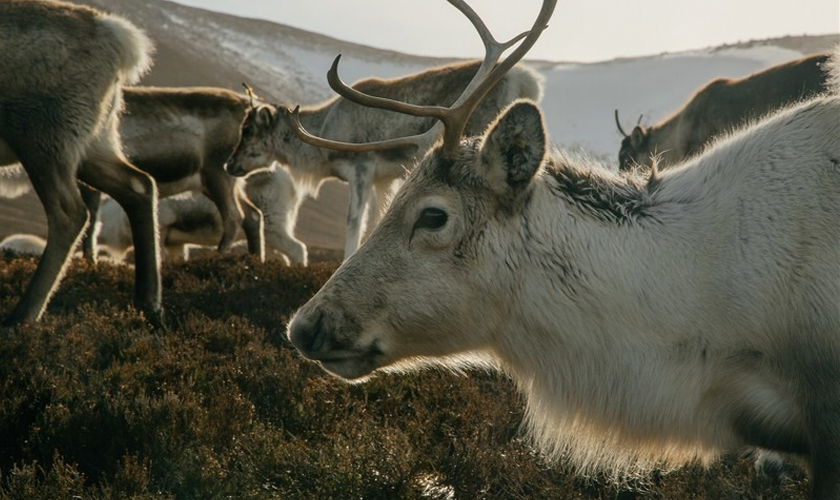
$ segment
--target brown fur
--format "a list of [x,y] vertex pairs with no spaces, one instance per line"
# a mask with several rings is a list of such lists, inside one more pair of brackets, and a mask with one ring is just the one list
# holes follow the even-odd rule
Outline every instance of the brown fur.
[[47,245],[32,281],[8,319],[12,323],[37,321],[59,282],[73,249],[88,223],[88,214],[77,184],[77,179],[110,195],[121,204],[129,215],[135,240],[141,242],[136,249],[136,279],[135,302],[154,321],[162,317],[156,210],[157,194],[153,179],[130,164],[123,155],[117,131],[122,84],[134,82],[150,65],[151,43],[143,33],[124,19],[103,14],[93,9],[64,3],[32,0],[5,0],[0,5],[0,167],[20,162],[26,171],[45,209],[48,223]]
[[815,96],[827,89],[827,76],[824,66],[830,55],[826,53],[808,56],[772,67],[739,79],[721,78],[713,80],[696,92],[683,107],[664,120],[650,127],[637,126],[622,140],[619,156],[620,170],[629,170],[638,165],[650,167],[655,156],[659,167],[672,166],[698,153],[712,140],[729,132],[745,123],[759,118],[786,105]]
[[[244,229],[250,252],[265,257],[262,229],[262,212],[236,188],[237,180],[226,173],[223,166],[239,140],[241,123],[250,105],[249,98],[227,89],[206,87],[168,88],[156,87],[128,87],[124,91],[126,111],[119,126],[126,154],[137,167],[151,175],[157,182],[161,197],[167,197],[187,191],[200,191],[213,202],[220,213],[223,231],[218,246],[219,251],[227,251],[235,240],[240,226]],[[85,241],[85,254],[89,259],[96,255],[94,240],[89,233]],[[90,192],[87,200],[90,211],[95,215],[99,205],[99,196]]]

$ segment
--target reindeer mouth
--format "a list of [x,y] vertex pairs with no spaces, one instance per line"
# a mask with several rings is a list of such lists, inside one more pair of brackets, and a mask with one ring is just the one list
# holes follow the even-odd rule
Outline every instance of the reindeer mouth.
[[354,380],[367,376],[376,369],[386,364],[386,356],[378,340],[374,339],[363,342],[359,341],[359,328],[346,315],[323,309],[313,309],[310,313],[298,313],[289,325],[288,337],[291,342],[305,358],[318,362],[323,369],[343,379]]
[[318,362],[325,371],[347,380],[356,380],[367,376],[382,365],[382,359],[384,354],[375,344],[365,349],[339,350],[308,352],[299,349],[302,355],[310,360]]

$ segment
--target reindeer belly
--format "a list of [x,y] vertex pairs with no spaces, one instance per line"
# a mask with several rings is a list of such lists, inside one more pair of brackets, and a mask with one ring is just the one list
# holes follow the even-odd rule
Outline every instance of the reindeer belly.
[[159,196],[163,198],[191,191],[196,192],[202,192],[202,182],[199,173],[195,173],[185,177],[176,179],[173,181],[158,181],[158,186]]

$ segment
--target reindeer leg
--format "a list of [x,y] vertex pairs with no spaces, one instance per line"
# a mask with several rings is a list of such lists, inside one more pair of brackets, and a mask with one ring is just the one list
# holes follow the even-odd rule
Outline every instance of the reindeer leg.
[[95,160],[84,161],[78,176],[82,181],[111,196],[125,211],[129,220],[134,244],[135,266],[135,306],[144,312],[153,324],[163,325],[163,309],[161,305],[160,248],[157,224],[157,187],[152,177],[133,166],[119,155],[110,157],[97,155]]
[[101,202],[101,192],[79,183],[82,198],[88,210],[90,223],[87,228],[83,237],[82,244],[83,257],[90,262],[96,263],[97,257],[97,251],[98,213]]
[[[222,170],[208,168],[203,175],[203,183],[206,189],[205,194],[216,206],[220,214],[222,225],[222,236],[218,246],[218,251],[223,253],[228,251],[235,241],[238,232],[243,223],[243,213],[238,201],[238,196],[235,179]],[[258,248],[253,251],[249,245],[249,250],[260,255],[262,261],[265,253],[260,253]]]
[[249,252],[255,255],[259,255],[261,261],[265,262],[265,223],[263,213],[244,193],[240,193],[238,197],[239,204],[244,214],[242,222],[242,227],[245,234],[248,246]]
[[350,195],[346,227],[347,231],[344,256],[345,261],[358,248],[364,229],[365,217],[372,191],[372,166],[368,163],[360,163],[346,168],[346,178],[349,185]]
[[297,264],[305,266],[308,264],[307,247],[301,241],[296,238],[284,227],[278,230],[274,227],[270,227],[265,231],[266,244],[268,247],[279,251],[287,257],[290,264]]
[[47,244],[34,275],[22,297],[6,321],[8,324],[29,323],[38,321],[62,277],[73,250],[88,221],[88,213],[76,182],[75,167],[68,169],[66,165],[39,158],[31,158],[21,155],[21,161],[29,176],[33,186],[43,205],[47,217],[48,227]]

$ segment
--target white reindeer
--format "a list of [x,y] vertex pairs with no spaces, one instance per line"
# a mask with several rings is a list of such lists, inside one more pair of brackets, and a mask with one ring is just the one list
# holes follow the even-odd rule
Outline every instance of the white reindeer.
[[[357,248],[364,232],[364,222],[368,215],[374,223],[381,213],[392,183],[412,167],[431,145],[429,141],[415,140],[409,147],[382,151],[346,151],[339,153],[322,148],[324,141],[311,141],[304,135],[296,136],[288,121],[293,113],[283,105],[264,104],[250,111],[243,124],[241,140],[227,164],[227,171],[233,175],[242,175],[276,161],[288,166],[296,183],[316,195],[321,183],[326,179],[335,178],[348,182],[350,193],[344,254],[346,259]],[[341,141],[369,141],[407,134],[417,134],[433,126],[434,121],[369,109],[339,97],[317,106],[300,110],[299,120],[307,127],[316,131],[322,136]],[[354,84],[355,88],[371,94],[410,101],[417,104],[452,103],[476,72],[479,63],[461,63],[439,67],[402,78],[389,80],[367,79]],[[511,71],[478,109],[467,128],[467,133],[480,133],[500,110],[517,98],[541,99],[541,76],[531,69],[519,67]],[[368,214],[368,207],[376,204],[374,214]]]
[[[288,327],[289,338],[302,354],[342,378],[361,381],[379,369],[405,370],[432,363],[455,366],[472,361],[496,366],[510,375],[527,399],[527,424],[540,447],[552,456],[565,456],[585,470],[600,468],[627,470],[675,466],[695,459],[706,463],[721,452],[751,445],[804,458],[812,476],[812,500],[840,499],[840,197],[840,88],[835,94],[795,106],[722,140],[701,157],[643,182],[549,149],[541,113],[533,102],[520,101],[507,108],[484,135],[461,141],[459,130],[481,92],[465,98],[465,105],[445,114],[455,130],[410,174],[370,238],[294,316]],[[531,35],[481,83],[484,92],[541,31],[555,3],[548,0]]]
[[[302,200],[288,172],[281,165],[268,169],[257,171],[242,179],[236,197],[249,199],[260,210],[265,221],[264,233],[267,258],[277,257],[289,264],[307,265],[307,246],[294,236],[294,227]],[[215,246],[220,239],[225,227],[215,204],[201,193],[188,193],[159,200],[158,214],[160,239],[168,257],[185,258],[197,248]],[[116,260],[124,261],[133,244],[126,214],[110,197],[102,203],[99,213],[97,240],[100,249]]]
[[134,82],[151,66],[151,42],[141,31],[124,19],[74,4],[36,0],[7,0],[0,2],[0,161],[0,167],[22,164],[45,209],[48,225],[46,249],[32,280],[8,318],[7,323],[35,322],[39,319],[59,282],[72,251],[88,223],[88,214],[77,184],[77,179],[116,198],[129,214],[137,245],[135,303],[152,321],[162,320],[161,289],[156,222],[156,187],[153,179],[130,164],[123,155],[117,131],[123,84]]

